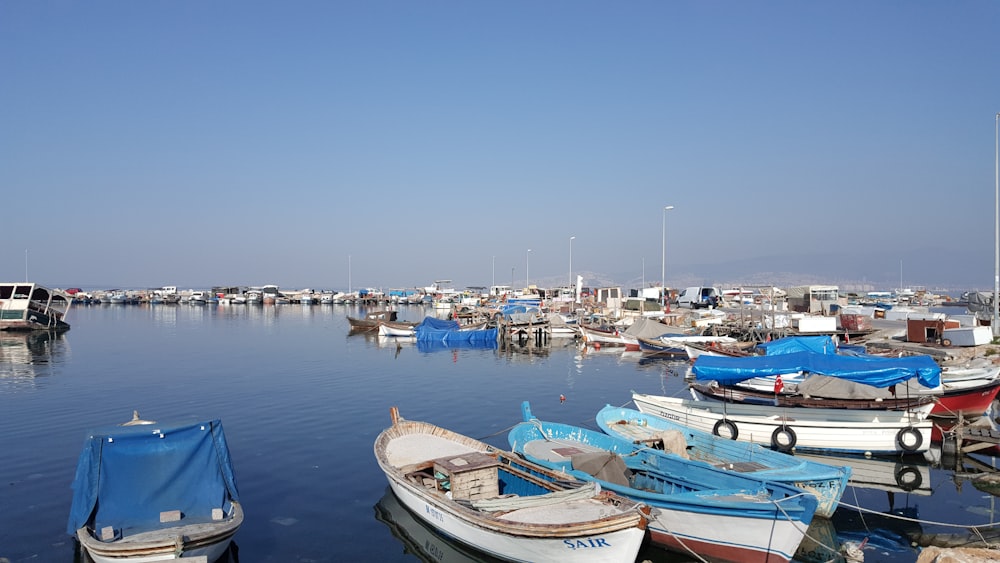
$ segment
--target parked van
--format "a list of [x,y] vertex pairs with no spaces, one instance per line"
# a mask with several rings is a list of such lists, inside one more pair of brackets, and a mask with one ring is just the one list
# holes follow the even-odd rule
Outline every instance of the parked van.
[[688,287],[681,291],[677,298],[677,303],[678,307],[688,307],[694,309],[707,307],[712,308],[717,307],[722,297],[719,289],[714,287]]

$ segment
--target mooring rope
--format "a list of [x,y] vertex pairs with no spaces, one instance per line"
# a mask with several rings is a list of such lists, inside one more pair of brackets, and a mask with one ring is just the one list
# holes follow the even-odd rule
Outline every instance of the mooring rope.
[[956,524],[908,517],[891,513],[886,513],[846,503],[841,501],[839,506],[844,506],[858,511],[864,513],[875,514],[894,519],[915,523],[973,530],[977,530],[981,528],[992,528],[1000,525],[1000,522],[996,522],[984,524],[972,525]]
[[[771,501],[776,507],[795,528],[803,533],[803,536],[808,538],[820,546],[835,554],[839,552],[837,548],[825,544],[817,538],[813,537],[808,534],[808,526],[803,530],[800,521],[792,518],[781,505],[782,502],[793,499],[797,497],[811,493],[802,492],[795,495],[779,499],[774,499]],[[827,563],[834,560],[835,559],[830,559]]]

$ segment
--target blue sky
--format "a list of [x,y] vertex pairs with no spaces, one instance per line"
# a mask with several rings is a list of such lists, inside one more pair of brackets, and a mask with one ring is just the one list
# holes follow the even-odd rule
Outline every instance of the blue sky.
[[906,278],[906,284],[990,288],[994,271],[995,114],[1000,110],[1000,4],[993,2],[545,2],[198,2],[109,0],[101,2],[0,2],[0,181],[4,196],[0,280],[31,280],[55,286],[135,287],[279,284],[289,288],[412,287],[450,278],[458,286],[568,278],[570,269],[630,279],[658,280],[664,266],[668,286],[692,279],[739,281],[764,272],[798,272],[881,282]]

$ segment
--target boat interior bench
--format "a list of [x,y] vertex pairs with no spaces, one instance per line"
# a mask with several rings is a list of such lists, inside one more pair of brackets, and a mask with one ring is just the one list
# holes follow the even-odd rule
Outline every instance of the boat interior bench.
[[111,525],[102,526],[99,530],[95,530],[95,538],[103,542],[111,542],[126,543],[133,542],[140,543],[167,537],[194,535],[203,534],[211,530],[221,521],[226,518],[226,511],[222,508],[213,508],[210,513],[202,513],[190,515],[178,510],[163,511],[159,513],[159,522],[151,521],[140,524],[133,524],[126,528],[117,528]]

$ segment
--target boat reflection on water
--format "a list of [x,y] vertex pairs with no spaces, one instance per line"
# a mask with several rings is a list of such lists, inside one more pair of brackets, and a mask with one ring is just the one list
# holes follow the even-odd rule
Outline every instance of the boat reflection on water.
[[[908,506],[909,496],[928,497],[932,495],[930,463],[923,456],[888,457],[836,456],[795,453],[796,457],[818,462],[852,467],[848,490],[842,498],[840,506],[831,519],[814,518],[808,534],[796,554],[796,562],[844,561],[844,545],[853,546],[861,550],[869,560],[876,553],[897,556],[917,555],[910,543],[922,533],[917,506]],[[886,510],[877,512],[855,510],[855,506],[873,506],[871,501],[881,494],[885,494]],[[899,506],[899,501],[904,501],[905,506]]]
[[412,554],[421,561],[428,563],[471,562],[493,563],[503,561],[446,538],[438,533],[414,515],[400,503],[391,489],[387,487],[385,493],[374,507],[376,519],[388,526],[393,535],[404,544],[404,553]]
[[836,456],[812,454],[803,454],[796,452],[795,457],[830,465],[849,466],[852,470],[848,484],[853,487],[928,496],[932,494],[930,464],[921,456],[891,457]]
[[56,365],[60,363],[68,350],[68,346],[64,332],[47,331],[14,332],[0,331],[0,378],[29,379],[50,374]]

